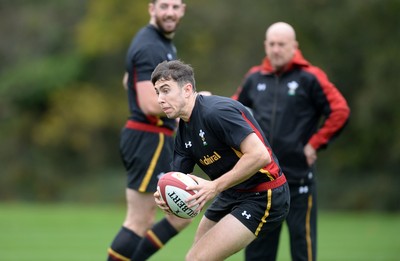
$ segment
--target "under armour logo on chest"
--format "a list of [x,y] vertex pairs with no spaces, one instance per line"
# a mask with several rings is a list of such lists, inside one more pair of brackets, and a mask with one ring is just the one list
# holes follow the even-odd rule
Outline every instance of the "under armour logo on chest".
[[193,147],[192,146],[192,144],[190,140],[189,142],[185,143],[185,148]]

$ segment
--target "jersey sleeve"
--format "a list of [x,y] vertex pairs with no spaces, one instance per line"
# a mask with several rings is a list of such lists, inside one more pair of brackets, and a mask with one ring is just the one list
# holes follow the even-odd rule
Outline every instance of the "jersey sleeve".
[[195,165],[196,164],[191,155],[189,155],[187,149],[186,151],[182,149],[184,145],[182,140],[180,138],[179,131],[178,129],[177,133],[174,146],[175,147],[174,152],[172,164],[172,170],[175,171],[181,172],[187,174],[192,173]]
[[165,60],[165,59],[159,52],[155,51],[160,48],[155,45],[146,45],[146,46],[139,50],[136,55],[135,59],[136,69],[136,76],[137,82],[142,81],[146,81],[151,80],[151,75],[155,67],[161,62]]

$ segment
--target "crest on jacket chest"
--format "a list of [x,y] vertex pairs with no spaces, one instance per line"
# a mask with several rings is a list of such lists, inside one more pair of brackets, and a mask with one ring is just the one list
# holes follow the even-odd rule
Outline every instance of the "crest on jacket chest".
[[296,94],[296,91],[299,86],[299,85],[296,81],[292,81],[287,84],[287,85],[289,89],[288,91],[288,95],[293,96]]

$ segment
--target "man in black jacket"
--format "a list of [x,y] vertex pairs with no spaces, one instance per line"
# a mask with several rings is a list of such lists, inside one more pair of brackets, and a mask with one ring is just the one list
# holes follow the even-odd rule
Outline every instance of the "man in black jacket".
[[[309,261],[316,260],[316,246],[317,214],[315,176],[315,162],[317,158],[317,151],[327,146],[340,132],[348,120],[350,110],[345,99],[334,85],[329,80],[324,72],[304,59],[299,49],[294,29],[287,23],[279,22],[270,26],[266,32],[265,47],[266,55],[261,65],[252,67],[247,74],[243,83],[233,97],[251,109],[270,143],[288,180],[291,194],[291,204],[289,213],[286,219],[290,236],[290,240],[292,260],[298,261],[303,260]],[[277,252],[281,226],[265,238],[258,238],[246,248],[246,261],[275,260]]]

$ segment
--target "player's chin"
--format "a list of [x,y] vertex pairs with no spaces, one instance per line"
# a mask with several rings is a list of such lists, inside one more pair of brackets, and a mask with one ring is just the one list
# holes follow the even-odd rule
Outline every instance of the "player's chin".
[[162,27],[162,31],[166,34],[170,34],[175,32],[177,27],[177,24],[175,23],[163,23]]
[[167,118],[172,119],[174,119],[178,117],[173,113],[172,112],[168,113],[165,112],[165,113],[167,117]]

